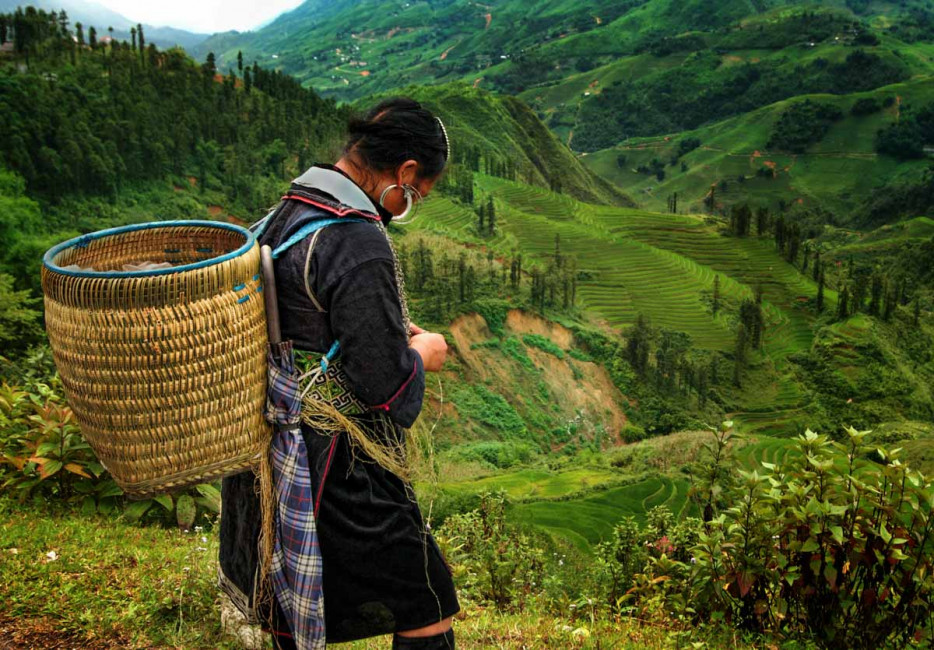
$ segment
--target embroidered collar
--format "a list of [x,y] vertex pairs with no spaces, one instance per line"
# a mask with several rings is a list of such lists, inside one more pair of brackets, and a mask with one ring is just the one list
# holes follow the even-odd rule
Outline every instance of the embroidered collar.
[[362,188],[341,170],[331,165],[315,164],[293,181],[292,186],[295,190],[317,193],[322,192],[331,197],[339,204],[338,212],[356,212],[363,213],[371,218],[378,217],[386,226],[391,221],[392,215],[389,211],[375,203]]

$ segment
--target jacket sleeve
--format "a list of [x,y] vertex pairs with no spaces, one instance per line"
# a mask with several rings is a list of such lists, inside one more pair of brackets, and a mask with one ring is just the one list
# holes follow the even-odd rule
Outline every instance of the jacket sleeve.
[[342,366],[357,397],[371,408],[387,411],[394,422],[404,427],[412,426],[421,409],[425,387],[424,369],[420,355],[408,346],[409,334],[405,331],[392,261],[383,257],[362,262],[336,279],[329,292],[328,309],[330,325],[334,337],[340,342]]

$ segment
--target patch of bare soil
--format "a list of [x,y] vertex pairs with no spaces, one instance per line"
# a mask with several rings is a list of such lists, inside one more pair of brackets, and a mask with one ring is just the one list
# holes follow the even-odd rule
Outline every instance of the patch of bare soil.
[[52,622],[47,619],[23,618],[12,618],[0,613],[0,650],[31,650],[39,648],[46,650],[125,650],[131,648],[139,650],[154,648],[155,646],[132,645],[128,639],[120,636],[91,638],[72,632],[61,630]]
[[550,339],[565,351],[573,346],[573,335],[571,331],[561,325],[546,320],[536,315],[528,313],[517,309],[508,311],[506,322],[506,329],[518,334],[537,334]]

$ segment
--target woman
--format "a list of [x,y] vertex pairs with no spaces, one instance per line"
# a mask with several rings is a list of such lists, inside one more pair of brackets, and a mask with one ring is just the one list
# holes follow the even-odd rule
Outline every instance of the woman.
[[[420,412],[425,386],[424,372],[439,371],[447,354],[444,338],[410,324],[395,256],[384,227],[395,217],[409,215],[416,202],[429,194],[449,157],[449,145],[443,123],[413,100],[397,98],[380,103],[364,119],[352,121],[344,154],[335,165],[315,165],[295,181],[279,207],[262,223],[260,242],[282,251],[275,264],[283,340],[293,340],[299,363],[314,369],[322,354],[340,345],[329,376],[339,376],[338,398],[328,398],[337,410],[351,414],[352,426],[341,428],[311,426],[320,421],[303,413],[301,435],[307,455],[318,543],[323,564],[324,613],[327,642],[340,642],[393,632],[393,648],[426,650],[454,647],[451,619],[459,608],[451,576],[434,540],[427,531],[404,472],[404,429],[412,425]],[[256,588],[258,502],[252,493],[252,478],[248,473],[225,480],[221,534],[221,585],[244,610]],[[280,605],[290,596],[277,588],[271,628],[278,648],[297,648],[292,629],[303,627],[292,608]],[[317,385],[305,387],[322,400]],[[277,544],[284,541],[280,520]]]

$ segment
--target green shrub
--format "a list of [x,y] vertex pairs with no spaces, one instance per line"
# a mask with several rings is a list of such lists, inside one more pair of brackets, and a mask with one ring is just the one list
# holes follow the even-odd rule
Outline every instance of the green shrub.
[[525,334],[523,337],[523,342],[528,346],[536,348],[553,355],[560,359],[564,359],[564,351],[551,340],[538,334]]
[[[736,471],[737,482],[719,486],[722,496],[707,513],[709,520],[701,529],[689,576],[681,587],[701,619],[722,617],[743,629],[794,635],[805,634],[825,646],[870,648],[931,642],[931,613],[934,609],[934,496],[930,482],[900,462],[893,453],[883,451],[884,464],[862,463],[867,433],[849,428],[846,441],[840,444],[809,430],[797,439],[799,454],[788,454],[784,467],[763,463],[763,471]],[[715,462],[725,464],[729,461],[723,455]]]
[[491,441],[479,441],[456,446],[445,453],[453,459],[467,462],[471,461],[478,462],[491,467],[503,469],[530,462],[535,454],[534,448],[526,443]]
[[593,358],[589,355],[581,350],[576,348],[572,348],[568,351],[568,355],[572,358],[584,362],[593,362]]
[[0,470],[4,479],[3,487],[16,491],[20,499],[53,499],[78,503],[82,514],[121,514],[129,521],[138,521],[148,514],[148,519],[190,528],[200,516],[218,514],[220,510],[220,491],[215,485],[199,485],[179,494],[158,496],[150,499],[127,502],[121,489],[99,461],[81,433],[73,412],[56,391],[57,383],[47,384],[36,381],[27,391],[5,384],[0,385]]
[[645,439],[647,435],[645,431],[641,426],[627,422],[620,433],[622,440],[627,443],[634,443]]
[[504,335],[504,328],[506,317],[511,306],[507,301],[495,298],[476,299],[473,304],[474,308],[479,315],[483,317],[492,333],[498,336]]
[[500,395],[481,385],[470,385],[458,390],[453,397],[453,401],[459,411],[464,417],[476,420],[504,434],[511,436],[525,436],[527,432],[524,422],[512,406]]
[[500,348],[505,355],[518,361],[524,368],[531,369],[535,368],[534,364],[527,354],[525,349],[517,338],[511,336],[501,341]]
[[479,508],[469,513],[452,515],[438,531],[435,538],[453,567],[454,577],[462,597],[478,601],[491,603],[501,610],[524,609],[529,598],[541,589],[544,565],[542,549],[529,535],[506,523],[506,497],[502,493],[492,494],[481,495]]

